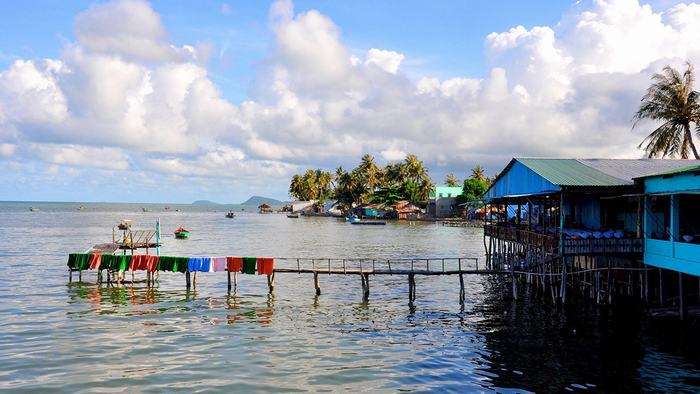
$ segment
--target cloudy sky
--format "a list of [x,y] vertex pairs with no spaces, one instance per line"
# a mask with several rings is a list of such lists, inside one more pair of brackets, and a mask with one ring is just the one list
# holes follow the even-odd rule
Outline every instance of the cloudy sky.
[[631,119],[652,74],[667,64],[700,63],[700,4],[665,1],[614,0],[542,2],[494,1],[484,6],[462,1],[352,2],[300,1],[254,2],[117,0],[108,2],[56,1],[0,2],[0,200],[187,202],[198,199],[237,203],[254,194],[285,199],[289,176],[306,168],[353,167],[364,153],[373,154],[380,163],[401,159],[407,153],[415,153],[426,163],[436,183],[451,171],[461,178],[476,164],[483,164],[490,173],[500,170],[512,156],[585,157],[641,157],[636,147],[652,124],[631,129]]

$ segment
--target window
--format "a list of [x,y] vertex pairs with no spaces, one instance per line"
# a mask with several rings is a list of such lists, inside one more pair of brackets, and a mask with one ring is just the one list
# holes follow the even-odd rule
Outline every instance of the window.
[[653,239],[669,240],[670,236],[670,196],[653,196],[649,198],[649,211],[648,215],[649,221],[647,225],[647,236]]
[[447,196],[448,198],[452,197],[451,193],[448,193]]
[[443,193],[439,193],[439,197],[442,198],[443,197]]
[[679,222],[679,235],[678,233],[675,241],[700,244],[700,195],[694,194],[682,194],[678,196],[679,208],[678,214]]

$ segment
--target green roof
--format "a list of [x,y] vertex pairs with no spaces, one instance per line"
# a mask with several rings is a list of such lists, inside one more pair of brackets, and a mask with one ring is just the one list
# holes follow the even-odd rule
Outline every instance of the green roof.
[[582,163],[578,160],[574,159],[551,159],[529,158],[518,158],[516,160],[553,184],[560,186],[622,186],[634,184],[631,180],[626,180],[612,176]]
[[463,190],[463,187],[459,186],[456,187],[443,185],[445,186],[435,186],[435,190],[430,192],[430,198],[435,198],[435,196],[441,194],[445,197],[448,195],[455,197],[462,194]]
[[693,172],[700,171],[700,165],[694,165],[690,166],[674,169],[650,175],[641,178],[655,177],[662,176],[676,175],[685,173],[689,173]]

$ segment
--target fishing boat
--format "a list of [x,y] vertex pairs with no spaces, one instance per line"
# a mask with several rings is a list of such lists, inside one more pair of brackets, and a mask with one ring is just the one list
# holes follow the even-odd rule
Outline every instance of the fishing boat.
[[120,222],[117,226],[118,229],[121,230],[127,230],[130,228],[131,224],[131,220],[125,219],[124,219],[120,221]]
[[81,204],[78,208],[79,211],[81,211],[85,210],[85,206]]
[[235,218],[236,216],[235,212],[231,210],[232,211],[227,212],[225,215],[226,218]]
[[297,213],[293,213],[289,214],[286,214],[287,218],[299,218],[299,214]]
[[142,212],[150,212],[151,210],[147,208],[143,207],[142,208]]
[[40,211],[40,209],[35,207],[31,207],[28,209],[32,212],[36,212]]
[[361,220],[358,216],[354,215],[350,215],[352,216],[346,217],[346,221],[352,223],[360,222]]
[[190,234],[188,230],[187,230],[182,227],[180,227],[174,232],[176,240],[177,239],[188,239]]
[[354,222],[350,222],[350,224],[355,225],[386,225],[386,222],[382,221],[352,221]]

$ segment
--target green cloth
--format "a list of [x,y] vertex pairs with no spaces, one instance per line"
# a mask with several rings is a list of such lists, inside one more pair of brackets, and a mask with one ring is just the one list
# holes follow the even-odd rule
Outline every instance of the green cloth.
[[174,266],[175,264],[176,258],[171,256],[162,256],[159,258],[158,269],[160,271],[173,271]]
[[188,264],[189,258],[187,257],[178,257],[174,258],[176,259],[175,265],[173,269],[173,272],[178,272],[183,273],[187,272],[188,268]]
[[100,267],[100,269],[106,269],[110,270],[115,269],[117,260],[117,256],[112,254],[103,254],[102,257],[102,261]]
[[255,274],[257,258],[255,257],[243,257],[242,271],[240,272],[247,274]]
[[85,253],[70,253],[68,259],[67,266],[73,270],[85,270],[89,268],[90,255]]
[[117,255],[118,261],[118,268],[116,269],[120,270],[125,271],[129,269],[131,259],[132,255]]

